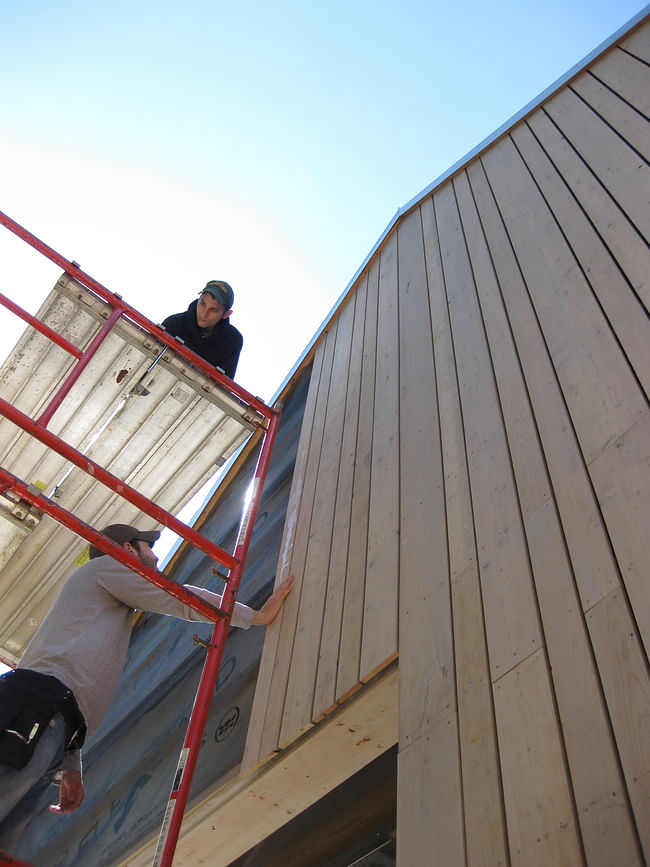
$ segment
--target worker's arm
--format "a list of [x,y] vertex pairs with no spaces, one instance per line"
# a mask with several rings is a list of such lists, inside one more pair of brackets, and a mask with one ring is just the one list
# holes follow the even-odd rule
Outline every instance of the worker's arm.
[[252,625],[268,625],[273,621],[280,611],[286,597],[292,590],[294,579],[292,575],[278,586],[269,598],[259,610],[254,610],[253,614]]

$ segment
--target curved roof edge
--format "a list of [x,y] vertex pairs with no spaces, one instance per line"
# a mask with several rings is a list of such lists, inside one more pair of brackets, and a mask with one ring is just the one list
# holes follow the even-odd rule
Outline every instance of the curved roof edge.
[[398,209],[341,294],[269,402],[269,406],[274,404],[304,361],[330,322],[358,279],[398,220],[480,153],[537,108],[617,42],[646,18],[650,11],[649,3],[644,8],[565,73],[449,168],[404,205]]

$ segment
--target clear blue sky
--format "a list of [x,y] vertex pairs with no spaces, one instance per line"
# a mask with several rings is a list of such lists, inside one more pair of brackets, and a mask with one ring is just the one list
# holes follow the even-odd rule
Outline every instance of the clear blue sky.
[[[3,4],[0,14],[0,67],[3,83],[0,98],[0,208],[156,321],[185,308],[208,278],[231,281],[237,295],[233,320],[246,339],[237,380],[253,392],[270,399],[395,212],[644,7],[635,0],[554,0],[536,5],[517,2],[476,3],[394,2],[261,2],[97,0],[26,0]],[[3,238],[0,290],[10,295],[19,284],[22,302],[36,310],[57,275],[28,265]]]

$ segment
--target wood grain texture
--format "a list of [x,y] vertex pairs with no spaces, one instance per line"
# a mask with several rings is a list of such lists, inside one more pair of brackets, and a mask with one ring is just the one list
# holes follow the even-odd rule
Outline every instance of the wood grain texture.
[[455,707],[453,647],[442,462],[436,393],[432,385],[435,379],[431,323],[420,211],[416,208],[398,228],[400,307],[400,586],[399,611],[400,641],[400,749],[418,739],[442,716],[447,717]]
[[504,818],[483,608],[478,570],[464,434],[452,336],[432,198],[427,198],[420,207],[424,240],[432,326],[434,338],[435,380],[439,410],[444,483],[448,551],[451,582],[455,676],[467,863],[486,867],[507,862]]
[[310,507],[304,509],[304,574],[291,657],[280,736],[281,742],[286,743],[300,731],[311,724],[313,696],[327,580],[340,445],[344,391],[340,386],[340,373],[349,358],[349,341],[345,336],[339,341],[339,332],[350,333],[344,316],[329,333],[324,366],[329,372],[326,392],[323,388],[322,414],[316,411],[317,420],[322,417],[322,429],[317,441],[312,440],[313,450],[310,455],[310,462],[313,469],[313,494]]
[[456,357],[470,480],[492,678],[495,679],[540,646],[541,636],[511,463],[492,367],[476,295],[475,284],[453,188],[450,183],[434,196],[434,200]]
[[620,570],[637,626],[646,650],[646,654],[650,654],[650,586],[649,575],[650,553],[650,487],[647,482],[650,475],[650,417],[647,413],[641,420],[628,431],[594,462],[589,469]]
[[345,404],[337,488],[325,606],[315,687],[313,713],[315,719],[334,705],[338,696],[337,683],[340,660],[341,634],[347,575],[346,568],[348,557],[351,513],[355,474],[358,429],[366,298],[367,276],[362,282],[351,300],[349,313],[352,328],[349,363],[347,377],[341,376],[346,385]]
[[[280,744],[282,719],[285,708],[288,684],[293,657],[293,649],[296,633],[300,626],[299,618],[303,585],[306,581],[305,566],[323,433],[336,337],[336,322],[323,341],[323,358],[319,379],[315,384],[316,394],[313,406],[313,420],[308,431],[308,448],[305,476],[301,492],[300,507],[298,511],[294,542],[291,552],[291,570],[296,582],[293,590],[285,605],[276,661],[273,671],[267,717],[262,736],[261,753],[266,756],[277,749]],[[293,738],[300,732],[293,732]]]
[[[650,67],[625,51],[618,49],[607,53],[602,59],[591,66],[589,73],[604,84],[620,97],[647,117],[650,117]],[[612,124],[615,128],[619,129],[618,124]]]
[[644,653],[627,602],[622,592],[614,591],[587,613],[587,622],[609,712],[636,825],[646,862],[650,859],[650,687],[647,668],[647,657]]
[[603,241],[620,270],[642,302],[646,310],[650,308],[650,249],[616,202],[602,186],[593,172],[583,161],[546,114],[540,110],[529,118],[528,125],[561,175],[595,230]]
[[524,374],[558,508],[569,548],[583,607],[587,608],[619,586],[619,577],[616,563],[611,551],[601,514],[571,423],[544,339],[518,263],[481,165],[476,163],[468,169],[474,195],[480,208],[482,221],[517,345],[517,350]]
[[647,191],[649,185],[650,168],[620,136],[606,125],[591,108],[569,89],[564,89],[545,104],[544,109],[564,134],[643,237],[649,237],[650,219]]
[[[631,105],[610,89],[597,77],[591,74],[586,74],[573,81],[572,90],[586,103],[610,126],[617,130],[618,134],[642,157],[647,161],[650,154],[650,143],[648,139],[648,110],[642,103],[647,100],[640,99]],[[633,61],[638,66],[642,66],[637,61]],[[650,80],[648,86],[650,90]]]
[[368,517],[370,498],[374,409],[379,275],[379,264],[376,259],[368,271],[361,367],[361,389],[359,401],[359,417],[355,456],[355,466],[349,532],[346,582],[340,642],[340,663],[337,675],[337,695],[342,698],[359,688],[361,674],[361,644],[363,629],[368,539]]
[[398,753],[397,861],[403,867],[421,867],[425,864],[435,867],[459,867],[466,864],[464,848],[457,746],[457,719],[454,711],[438,719],[429,732]]
[[375,394],[374,408],[367,560],[360,675],[362,680],[371,676],[398,650],[399,534],[399,370],[397,236],[393,234],[379,253],[379,282]]
[[[528,128],[522,126],[513,131],[513,140],[526,163],[535,176],[535,181],[562,229],[565,237],[596,301],[601,307],[611,331],[618,340],[632,371],[636,371],[646,395],[650,394],[650,322],[640,302],[609,252],[574,200],[562,179]],[[606,331],[604,323],[597,330],[598,337]],[[540,118],[540,124],[548,123],[548,119]],[[598,364],[598,358],[594,356],[594,363]],[[576,305],[581,302],[577,297]],[[591,347],[584,348],[591,352]]]
[[569,783],[563,758],[559,725],[554,712],[550,674],[544,650],[540,649],[502,677],[495,685],[496,724],[498,729],[511,865],[584,865],[584,860]]
[[503,139],[485,154],[483,163],[531,297],[587,464],[644,414],[645,403],[631,370],[595,299],[554,215],[541,195],[529,169],[518,155],[511,139]]
[[[275,623],[267,628],[257,684],[242,764],[242,772],[247,772],[276,748],[279,731],[281,710],[285,694],[289,650],[286,637],[283,644],[280,637],[292,635],[298,603],[293,599],[288,599]],[[280,551],[276,581],[280,582],[292,574],[292,559],[303,489],[307,472],[311,433],[315,420],[315,412],[324,355],[324,343],[316,348],[312,365],[309,389],[306,402]],[[295,584],[291,595],[299,595],[303,575],[294,575]]]

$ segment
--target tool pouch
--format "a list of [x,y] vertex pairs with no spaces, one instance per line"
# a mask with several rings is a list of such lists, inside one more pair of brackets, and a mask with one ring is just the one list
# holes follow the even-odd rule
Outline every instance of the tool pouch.
[[56,678],[26,669],[18,669],[0,677],[0,762],[20,770],[30,761],[40,737],[56,712],[62,713],[66,723],[66,750],[79,749],[83,743],[85,732],[85,724],[70,690]]

